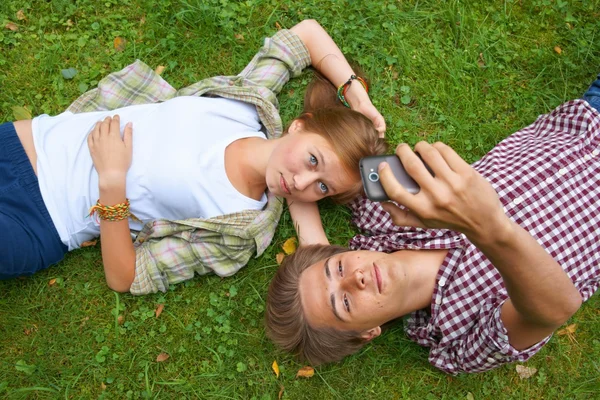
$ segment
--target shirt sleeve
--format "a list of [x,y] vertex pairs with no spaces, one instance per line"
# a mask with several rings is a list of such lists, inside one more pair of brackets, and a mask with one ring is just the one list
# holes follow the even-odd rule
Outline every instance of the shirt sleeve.
[[300,38],[293,32],[289,30],[280,30],[270,38],[266,38],[263,45],[250,62],[238,76],[243,79],[245,86],[255,86],[265,98],[275,105],[277,105],[277,101],[275,95],[279,93],[284,85],[289,79],[300,75],[303,70],[311,64],[310,56],[306,47]]
[[441,343],[430,350],[429,360],[432,365],[450,374],[480,372],[496,368],[504,364],[517,361],[524,362],[538,352],[550,339],[551,335],[525,350],[518,350],[510,345],[507,331],[501,319],[501,307],[507,299],[507,295],[503,294],[482,307],[474,325],[465,328],[465,332],[460,334],[457,338],[446,343]]
[[[154,222],[151,228],[144,228],[136,241],[136,264],[134,281],[130,288],[130,292],[135,295],[140,295],[158,292],[165,292],[171,285],[193,278],[195,274],[201,274],[214,273],[222,277],[232,275],[245,266],[256,250],[256,246],[254,240],[220,232],[218,228],[213,230],[204,228],[186,229],[181,225],[175,225],[167,221],[160,220]],[[172,232],[174,226],[181,231]]]

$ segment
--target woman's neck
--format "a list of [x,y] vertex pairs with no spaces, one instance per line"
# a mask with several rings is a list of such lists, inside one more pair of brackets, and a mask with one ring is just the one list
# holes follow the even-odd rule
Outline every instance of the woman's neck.
[[249,197],[256,199],[260,199],[266,189],[266,173],[267,165],[275,144],[276,140],[268,140],[257,137],[251,137],[237,140],[230,144],[225,151],[225,166],[227,177],[235,188],[241,193]]

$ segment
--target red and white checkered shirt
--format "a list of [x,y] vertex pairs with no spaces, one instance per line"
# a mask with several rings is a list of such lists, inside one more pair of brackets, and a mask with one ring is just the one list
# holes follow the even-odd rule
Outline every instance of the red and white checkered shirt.
[[[507,215],[530,233],[566,271],[585,301],[600,287],[600,114],[583,100],[575,100],[562,105],[549,114],[541,116],[531,125],[506,138],[472,166],[490,182],[498,193]],[[386,212],[377,204],[361,198],[351,204],[355,223],[366,233],[352,238],[350,248],[390,252],[405,249],[449,249],[448,253],[438,273],[429,311],[420,310],[409,315],[405,321],[405,330],[410,338],[421,345],[430,347],[429,361],[436,367],[450,373],[486,371],[508,362],[529,360],[551,337],[523,351],[516,350],[509,344],[506,330],[500,317],[501,307],[508,297],[501,275],[481,251],[476,248],[464,235],[448,230],[431,230],[394,226]]]

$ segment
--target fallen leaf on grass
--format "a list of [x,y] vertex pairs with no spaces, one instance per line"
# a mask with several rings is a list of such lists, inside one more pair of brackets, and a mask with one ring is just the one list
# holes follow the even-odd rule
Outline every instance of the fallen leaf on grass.
[[554,50],[557,54],[561,54],[562,53],[562,49],[558,46],[556,46],[555,45]]
[[159,304],[156,309],[155,311],[155,315],[157,319],[161,314],[162,313],[164,308],[164,304]]
[[155,73],[159,75],[161,75],[164,71],[166,67],[161,65],[160,65],[155,69]]
[[20,9],[17,13],[16,15],[18,20],[25,20],[26,18],[25,13],[24,15],[23,9]]
[[121,325],[124,323],[124,319],[125,320],[123,315],[119,315],[117,319],[118,324]]
[[31,111],[28,108],[20,106],[14,106],[10,108],[12,108],[13,114],[16,120],[22,120],[31,119],[32,117]]
[[24,333],[27,337],[28,336],[32,333],[36,332],[38,329],[37,325],[36,324],[32,324],[34,325],[30,328],[24,328]]
[[297,379],[298,377],[311,378],[313,375],[314,377],[314,370],[313,368],[309,366],[304,366],[306,367],[303,367],[297,372],[296,377]]
[[12,22],[8,22],[5,26],[5,28],[10,30],[13,31],[18,31],[19,29],[19,28],[16,24]]
[[281,31],[282,27],[279,22],[275,22],[276,27],[279,31],[280,29]]
[[277,378],[279,378],[280,372],[278,364],[275,359],[272,364],[272,368]]
[[290,237],[292,238],[287,239],[282,246],[282,248],[286,255],[290,255],[294,253],[296,251],[297,247],[297,239],[294,237]]
[[235,34],[234,36],[237,40],[241,41],[245,41],[243,40],[245,39],[243,34]]
[[101,390],[104,391],[107,387],[105,383],[103,381],[101,384]]
[[96,240],[84,241],[81,245],[80,247],[91,247],[96,245],[97,243],[97,238]]
[[475,400],[474,395],[470,392],[468,392],[466,398],[468,400]]
[[51,279],[48,283],[49,286],[54,286],[56,283],[56,278],[52,278],[54,279]]
[[124,38],[118,36],[113,40],[113,44],[114,48],[117,52],[120,52],[124,50],[127,42]]
[[156,361],[157,362],[163,362],[170,358],[171,357],[167,354],[165,353],[161,353],[157,356]]
[[276,256],[276,261],[278,265],[281,265],[285,257],[285,254],[283,253],[278,253]]
[[537,369],[532,367],[528,367],[521,365],[516,365],[516,371],[520,378],[523,379],[528,379],[534,375],[537,371]]
[[280,390],[278,396],[278,400],[281,400],[282,397],[285,389],[283,385],[281,385]]
[[557,335],[561,336],[565,336],[566,335],[569,339],[569,340],[573,342],[577,342],[574,335],[577,327],[577,324],[571,324],[564,328],[558,331],[557,330]]
[[477,62],[479,67],[482,68],[486,66],[485,61],[483,55],[483,53],[479,53],[478,61]]

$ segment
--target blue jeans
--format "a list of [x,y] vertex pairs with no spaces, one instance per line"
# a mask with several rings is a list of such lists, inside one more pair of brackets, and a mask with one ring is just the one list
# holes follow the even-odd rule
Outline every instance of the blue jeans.
[[582,98],[587,101],[590,105],[600,112],[600,73],[596,79],[591,85],[585,93]]
[[0,125],[0,279],[7,279],[32,274],[61,260],[67,252],[67,248],[62,242],[43,201],[37,178],[15,130],[13,123],[5,123]]

